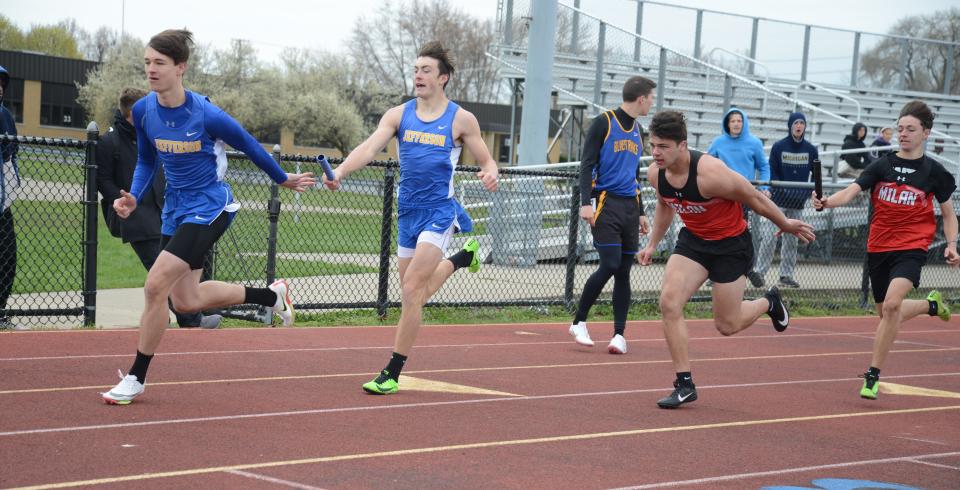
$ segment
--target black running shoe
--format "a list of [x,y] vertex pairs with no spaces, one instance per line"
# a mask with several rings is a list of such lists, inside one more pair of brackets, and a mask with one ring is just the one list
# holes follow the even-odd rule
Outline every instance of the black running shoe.
[[783,332],[789,325],[789,313],[784,303],[777,287],[771,287],[764,296],[769,301],[769,306],[767,313],[772,320],[774,328],[779,332]]
[[697,399],[697,395],[694,384],[685,385],[681,385],[678,381],[674,381],[674,391],[667,397],[660,399],[657,403],[660,408],[671,409],[677,408],[682,404],[692,402]]

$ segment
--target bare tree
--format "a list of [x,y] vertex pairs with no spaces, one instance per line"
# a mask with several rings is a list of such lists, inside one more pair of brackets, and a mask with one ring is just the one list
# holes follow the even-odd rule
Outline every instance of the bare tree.
[[[865,83],[875,86],[882,87],[894,86],[899,82],[902,61],[905,57],[907,70],[903,73],[906,80],[906,89],[911,90],[933,92],[942,92],[945,87],[950,54],[953,54],[953,70],[949,93],[955,94],[960,93],[960,46],[955,44],[952,51],[949,45],[918,41],[905,41],[898,38],[884,38],[881,42],[863,54],[861,68]],[[954,43],[960,42],[960,9],[954,7],[927,15],[913,16],[901,19],[890,29],[889,34],[939,40]]]
[[456,69],[447,90],[447,95],[453,99],[486,102],[493,101],[498,69],[483,54],[494,40],[493,20],[475,18],[454,7],[446,0],[385,1],[373,18],[364,17],[355,22],[350,51],[361,83],[373,82],[396,95],[412,95],[411,70],[420,47],[428,41],[438,40],[451,50]]

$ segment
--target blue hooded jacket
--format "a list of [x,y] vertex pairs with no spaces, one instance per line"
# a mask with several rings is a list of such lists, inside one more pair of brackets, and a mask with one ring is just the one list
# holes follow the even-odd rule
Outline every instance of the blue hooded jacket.
[[[745,112],[737,108],[732,108],[725,113],[721,123],[723,133],[714,140],[708,149],[709,154],[720,159],[730,168],[750,181],[770,181],[770,167],[765,155],[761,141],[749,132],[749,121]],[[727,126],[728,117],[734,112],[739,113],[743,120],[743,130],[736,138],[730,135]],[[760,190],[769,188],[761,185]]]
[[[795,141],[792,135],[792,126],[798,120],[802,120],[806,123],[805,115],[800,112],[793,112],[788,119],[788,135],[774,144],[771,150],[769,160],[771,176],[771,180],[805,182],[810,180],[813,160],[818,159],[818,151],[815,146],[807,141],[804,134],[799,142]],[[772,191],[772,200],[782,208],[801,209],[811,194],[809,189],[774,187]]]

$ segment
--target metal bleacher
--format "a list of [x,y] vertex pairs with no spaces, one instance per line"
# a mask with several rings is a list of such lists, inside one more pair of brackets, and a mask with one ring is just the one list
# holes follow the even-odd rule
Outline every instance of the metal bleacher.
[[[658,92],[658,109],[682,110],[687,117],[690,146],[705,149],[720,132],[721,117],[731,105],[743,109],[749,117],[751,133],[767,146],[784,137],[789,113],[798,109],[804,111],[808,120],[808,138],[823,150],[838,149],[858,118],[868,126],[867,146],[873,141],[874,133],[882,127],[894,125],[900,108],[907,100],[922,98],[938,113],[933,138],[949,143],[960,143],[954,135],[960,134],[960,96],[929,93],[805,84],[798,80],[773,79],[730,71],[661,45],[633,33],[608,24],[582,10],[558,3],[558,19],[576,18],[577,33],[567,34],[575,39],[560,39],[563,33],[558,32],[553,68],[553,84],[558,93],[557,106],[587,106],[587,112],[595,114],[604,108],[619,105],[623,81],[639,73],[661,83]],[[501,36],[494,58],[500,62],[500,77],[507,79],[523,78],[527,55],[525,29],[529,2],[513,1],[512,26],[503,28],[511,36]],[[948,158],[957,161],[956,151],[950,150]]]

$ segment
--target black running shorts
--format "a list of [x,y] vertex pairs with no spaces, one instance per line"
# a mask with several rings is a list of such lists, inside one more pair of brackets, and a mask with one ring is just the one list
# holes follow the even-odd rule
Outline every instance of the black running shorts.
[[879,304],[884,301],[890,282],[897,277],[909,279],[915,288],[919,287],[921,275],[921,270],[927,259],[927,252],[922,250],[910,250],[868,253],[868,268],[875,302]]
[[754,252],[750,232],[746,230],[738,236],[716,240],[705,240],[696,236],[684,226],[680,231],[673,253],[681,255],[690,259],[703,266],[708,272],[708,278],[715,283],[730,283],[749,272],[752,268]]
[[639,227],[640,211],[637,198],[616,196],[604,191],[599,194],[596,201],[595,222],[592,231],[595,247],[602,247],[620,246],[623,254],[636,254],[639,250]]
[[189,264],[192,270],[203,269],[205,257],[219,238],[223,235],[230,223],[230,218],[228,212],[222,212],[220,216],[208,225],[193,223],[183,223],[176,230],[173,236],[163,235],[161,239],[161,249],[171,253]]

